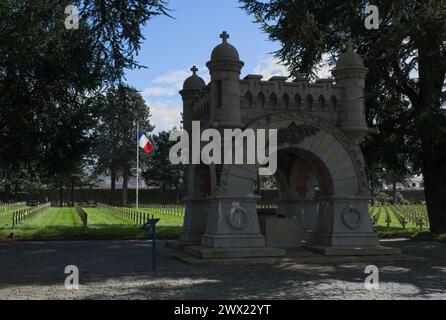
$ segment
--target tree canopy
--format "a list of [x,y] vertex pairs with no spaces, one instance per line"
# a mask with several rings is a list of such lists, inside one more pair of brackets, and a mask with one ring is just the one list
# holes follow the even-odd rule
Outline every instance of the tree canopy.
[[[446,226],[446,152],[446,121],[444,89],[446,70],[446,2],[434,0],[378,0],[373,3],[379,10],[379,29],[369,29],[365,27],[367,1],[323,0],[319,1],[305,0],[271,0],[267,1],[241,0],[242,8],[252,15],[271,40],[281,42],[281,48],[275,53],[289,68],[292,75],[314,76],[317,67],[322,61],[324,54],[329,54],[333,63],[343,50],[347,38],[351,38],[370,71],[366,79],[366,106],[369,125],[377,127],[381,132],[379,136],[369,138],[364,149],[368,164],[379,162],[389,171],[410,164],[415,171],[421,170],[425,180],[425,193],[432,232],[446,232]],[[388,145],[400,146],[388,157]]]
[[[5,0],[0,3],[0,182],[8,199],[12,185],[17,185],[18,171],[36,180],[44,180],[62,185],[68,176],[77,169],[91,149],[98,117],[97,98],[105,88],[123,83],[125,69],[140,67],[135,59],[143,39],[142,28],[154,16],[169,14],[164,0],[133,0],[119,1],[97,0],[40,0],[36,1],[18,0]],[[68,5],[77,5],[79,9],[79,29],[66,29],[64,22],[67,17],[65,10]]]
[[153,127],[149,122],[150,114],[149,108],[140,93],[134,88],[127,86],[122,85],[110,88],[102,98],[100,104],[101,108],[99,124],[97,130],[97,138],[95,142],[96,170],[99,173],[105,173],[110,174],[112,185],[112,191],[114,191],[114,182],[119,172],[123,179],[123,203],[126,204],[127,200],[127,185],[129,177],[133,175],[131,171],[136,165],[136,150],[137,136],[136,132],[138,123],[141,131],[148,132],[152,131]]

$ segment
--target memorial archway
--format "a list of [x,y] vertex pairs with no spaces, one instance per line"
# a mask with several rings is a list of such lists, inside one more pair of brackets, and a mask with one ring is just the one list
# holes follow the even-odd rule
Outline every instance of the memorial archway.
[[[312,233],[307,237],[311,243],[331,246],[354,242],[361,244],[377,244],[377,238],[371,227],[367,207],[369,197],[362,157],[344,133],[322,118],[302,112],[285,112],[264,116],[250,123],[247,127],[257,129],[278,129],[278,171],[276,175],[281,189],[279,193],[282,197],[278,211],[285,216],[297,216],[303,211],[303,227]],[[253,193],[257,169],[256,165],[224,165],[221,172],[220,189],[221,194],[229,198],[243,198],[244,195],[248,197]]]

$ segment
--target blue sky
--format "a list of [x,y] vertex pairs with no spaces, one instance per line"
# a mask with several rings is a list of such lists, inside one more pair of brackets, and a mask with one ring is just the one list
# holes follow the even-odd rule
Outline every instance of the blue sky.
[[190,69],[195,64],[200,69],[199,73],[208,83],[209,75],[205,64],[209,60],[212,49],[221,42],[219,35],[224,30],[230,34],[229,42],[238,48],[241,59],[246,63],[242,71],[242,76],[251,73],[261,73],[267,78],[273,75],[283,75],[287,73],[285,68],[277,64],[270,53],[279,48],[279,44],[269,41],[267,37],[244,11],[239,8],[240,3],[236,0],[170,0],[169,6],[173,18],[161,16],[155,18],[149,22],[144,31],[146,39],[142,45],[138,58],[139,63],[149,68],[144,69],[128,71],[126,75],[128,83],[141,91],[151,109],[152,117],[152,122],[156,127],[155,131],[169,129],[179,124],[182,105],[179,91],[185,78],[191,74]]
[[[209,73],[205,66],[210,57],[213,48],[221,42],[220,35],[222,31],[227,31],[230,35],[229,42],[237,48],[241,58],[245,63],[241,77],[250,74],[263,74],[265,81],[274,75],[287,76],[288,72],[284,66],[280,65],[271,53],[278,49],[280,44],[269,41],[267,35],[259,29],[259,25],[252,22],[253,18],[240,9],[238,0],[170,0],[169,5],[173,18],[162,16],[156,17],[148,23],[144,31],[146,39],[142,45],[137,61],[149,69],[129,70],[126,75],[128,83],[141,91],[147,103],[150,107],[152,115],[151,122],[156,126],[155,132],[170,129],[174,126],[179,126],[182,107],[181,97],[178,93],[185,79],[191,74],[190,69],[195,64],[199,69],[198,74],[209,82]],[[326,76],[328,70],[322,70],[321,76]]]

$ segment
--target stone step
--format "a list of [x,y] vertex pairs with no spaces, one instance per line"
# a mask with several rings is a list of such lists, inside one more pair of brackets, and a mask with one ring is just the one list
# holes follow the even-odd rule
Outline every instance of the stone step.
[[318,253],[322,254],[326,256],[374,256],[397,255],[401,255],[401,249],[397,248],[378,246],[353,247],[339,247],[341,246],[334,247],[322,246],[310,245],[306,245],[305,248]]
[[184,248],[184,252],[185,252],[199,258],[204,259],[211,259],[234,258],[248,258],[271,257],[283,257],[286,255],[286,251],[282,249],[272,248],[268,247],[258,248],[213,248],[202,246],[188,246]]
[[166,242],[166,246],[172,249],[178,250],[182,250],[187,246],[191,246],[195,244],[193,243],[180,240],[169,240],[167,241]]

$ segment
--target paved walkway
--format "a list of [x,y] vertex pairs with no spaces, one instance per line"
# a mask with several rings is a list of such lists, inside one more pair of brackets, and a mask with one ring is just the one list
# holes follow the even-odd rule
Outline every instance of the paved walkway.
[[[290,259],[278,262],[236,263],[186,264],[173,257],[163,245],[159,245],[159,270],[155,274],[150,271],[150,243],[146,241],[74,241],[52,242],[0,242],[0,299],[446,299],[446,244],[435,242],[400,241],[385,242],[384,244],[402,248],[404,254],[423,258],[425,259],[381,259],[367,258],[358,262],[340,260],[321,263],[299,263]],[[380,289],[367,290],[364,285],[364,268],[370,264],[378,265],[380,272]],[[80,273],[80,290],[67,290],[64,286],[65,275],[64,270],[67,265],[77,265]]]

